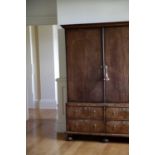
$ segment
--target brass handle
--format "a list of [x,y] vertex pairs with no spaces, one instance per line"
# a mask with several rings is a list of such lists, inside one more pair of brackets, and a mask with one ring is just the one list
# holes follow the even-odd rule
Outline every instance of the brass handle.
[[116,113],[116,111],[113,111],[112,114],[115,115]]
[[79,113],[79,110],[77,109],[76,108],[75,113]]
[[117,126],[116,125],[115,123],[113,126],[113,127],[115,130]]
[[123,121],[122,124],[125,125],[127,123]]
[[96,124],[93,125],[96,130]]
[[77,121],[76,123],[76,127],[78,127],[79,123]]
[[123,113],[124,112],[128,112],[128,109],[126,108],[122,108]]
[[86,107],[84,107],[84,110],[87,111],[89,109]]
[[104,67],[104,79],[105,81],[109,81],[110,79],[108,73],[108,66],[106,64]]

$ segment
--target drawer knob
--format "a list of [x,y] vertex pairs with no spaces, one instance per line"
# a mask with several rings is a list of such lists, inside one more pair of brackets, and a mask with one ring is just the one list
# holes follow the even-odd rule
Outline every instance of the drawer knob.
[[96,110],[92,111],[95,113],[96,113]]

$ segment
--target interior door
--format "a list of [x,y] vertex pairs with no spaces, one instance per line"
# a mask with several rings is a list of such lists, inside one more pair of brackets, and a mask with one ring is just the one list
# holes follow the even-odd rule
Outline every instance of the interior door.
[[104,96],[105,102],[123,103],[125,102],[125,103],[129,101],[129,72],[129,56],[128,58],[129,52],[129,27],[127,26],[121,26],[119,27],[106,27],[104,30],[104,57],[106,68],[104,76],[108,76],[108,78],[106,77],[104,77],[108,79],[105,79],[105,98]]
[[67,29],[66,31],[67,59],[67,77],[68,85],[67,83],[68,93],[68,101],[87,102],[103,102],[104,100],[104,96],[103,89],[104,91],[102,76],[103,76],[102,63],[102,30],[99,28],[81,28],[77,29]]

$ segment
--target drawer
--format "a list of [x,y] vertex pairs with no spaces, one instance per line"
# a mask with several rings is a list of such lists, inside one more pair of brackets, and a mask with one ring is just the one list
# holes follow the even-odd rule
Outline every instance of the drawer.
[[90,118],[93,119],[104,119],[104,108],[102,107],[90,107]]
[[104,127],[105,129],[104,123],[103,121],[89,120],[68,120],[67,125],[67,129],[68,131],[77,132],[82,132],[97,133],[103,133],[104,131]]
[[90,121],[88,120],[68,120],[67,123],[67,129],[68,131],[77,132],[90,132],[91,131],[90,126]]
[[67,107],[67,118],[72,119],[104,119],[104,108],[100,107],[80,107],[76,106],[78,107],[74,106],[76,107]]
[[129,112],[128,108],[124,108],[120,107],[122,108],[107,107],[105,111],[105,116],[106,120],[129,120]]
[[106,133],[119,134],[128,134],[129,132],[129,122],[127,121],[110,121],[106,122]]
[[90,121],[90,128],[91,132],[96,133],[102,133],[106,130],[105,129],[104,121],[95,120],[91,120],[93,121]]
[[90,118],[90,111],[89,107],[78,107],[74,106],[76,107],[67,107],[67,112],[66,110],[67,118],[72,119],[85,119]]

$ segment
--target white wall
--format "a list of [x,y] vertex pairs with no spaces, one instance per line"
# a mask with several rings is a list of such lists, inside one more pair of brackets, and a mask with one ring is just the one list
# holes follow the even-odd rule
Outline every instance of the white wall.
[[66,123],[65,125],[66,120],[65,109],[65,105],[67,101],[67,95],[66,78],[66,58],[65,41],[65,36],[64,29],[62,29],[59,25],[58,27],[58,35],[59,41],[58,45],[59,49],[59,62],[60,62],[59,64],[60,76],[57,80],[58,96],[58,113],[57,130],[59,132],[64,132],[66,127]]
[[57,0],[58,21],[59,26],[60,25],[65,24],[86,23],[95,23],[100,22],[119,21],[125,21],[129,20],[129,0]]
[[43,108],[56,108],[55,88],[55,84],[54,69],[54,59],[53,36],[53,31],[52,26],[38,26],[38,38],[39,52],[40,70],[40,86],[41,94],[40,107]]
[[40,96],[40,75],[39,60],[39,56],[38,41],[38,35],[37,26],[29,26],[30,32],[30,42],[31,52],[31,56],[32,72],[32,87],[33,99],[33,103],[28,107],[34,108],[35,106],[39,104]]
[[27,26],[26,29],[26,116],[27,120],[29,117],[28,110],[29,104],[30,106],[33,102],[32,87],[32,72],[31,59],[30,40],[30,35],[29,30],[30,32],[30,27]]
[[[52,25],[48,26],[47,25],[45,26],[27,26],[27,78],[27,107],[30,108],[37,108],[35,107],[44,108],[57,108],[56,102],[57,104],[57,102],[55,94],[56,88],[56,80],[54,79],[58,78],[59,67],[57,65],[57,74],[55,78],[55,73],[54,64],[58,64],[58,54],[57,35],[56,36],[57,31],[57,27]],[[54,58],[57,59],[57,61],[54,60]]]
[[64,29],[61,28],[63,27],[58,26],[58,37],[59,41],[58,45],[59,49],[59,59],[60,65],[59,63],[60,71],[60,77],[62,78],[66,78],[66,53],[65,38],[65,33]]
[[53,27],[53,47],[54,61],[54,70],[55,84],[55,92],[56,102],[58,105],[58,91],[57,84],[57,80],[60,76],[60,72],[59,69],[60,71],[59,66],[60,68],[59,63],[59,57],[58,42],[58,26],[56,25],[51,26]]
[[57,22],[57,11],[56,0],[27,0],[26,3],[26,17],[27,25],[47,25],[56,24]]

